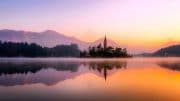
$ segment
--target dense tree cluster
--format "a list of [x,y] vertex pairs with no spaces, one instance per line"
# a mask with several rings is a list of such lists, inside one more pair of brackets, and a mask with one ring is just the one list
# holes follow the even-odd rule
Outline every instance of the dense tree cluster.
[[79,57],[80,55],[80,50],[79,50],[77,45],[76,44],[66,45],[59,45],[55,47],[52,48],[42,47],[34,43],[29,44],[27,43],[21,43],[5,42],[1,42],[0,40],[0,56],[3,57]]
[[118,47],[114,48],[109,46],[110,47],[104,48],[102,47],[100,43],[99,45],[95,47],[93,46],[94,47],[89,47],[89,50],[88,51],[84,51],[80,53],[80,56],[83,57],[130,57],[132,56],[128,55],[126,48],[123,49]]

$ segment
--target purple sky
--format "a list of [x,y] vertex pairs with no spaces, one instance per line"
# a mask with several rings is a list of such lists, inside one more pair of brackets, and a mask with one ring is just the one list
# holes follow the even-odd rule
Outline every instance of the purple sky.
[[108,37],[114,40],[120,44],[125,44],[130,47],[134,47],[147,48],[151,51],[156,48],[168,43],[175,42],[179,42],[180,36],[179,31],[180,33],[180,0],[0,0],[0,29],[13,29],[20,30],[37,31],[41,31],[49,29],[59,31],[57,32],[63,33],[69,36],[74,36],[82,40],[89,41],[93,41],[107,34]]

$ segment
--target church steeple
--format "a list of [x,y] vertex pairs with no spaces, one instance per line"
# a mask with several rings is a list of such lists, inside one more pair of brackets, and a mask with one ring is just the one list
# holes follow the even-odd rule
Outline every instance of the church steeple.
[[107,41],[106,36],[105,34],[104,45],[104,49],[108,48],[107,47]]

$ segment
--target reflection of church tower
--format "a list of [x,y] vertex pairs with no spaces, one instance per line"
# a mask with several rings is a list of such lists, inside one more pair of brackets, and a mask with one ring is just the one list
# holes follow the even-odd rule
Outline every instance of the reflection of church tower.
[[105,35],[104,44],[104,49],[108,48],[107,47],[107,40]]
[[107,76],[107,69],[108,68],[104,67],[104,76],[106,82]]

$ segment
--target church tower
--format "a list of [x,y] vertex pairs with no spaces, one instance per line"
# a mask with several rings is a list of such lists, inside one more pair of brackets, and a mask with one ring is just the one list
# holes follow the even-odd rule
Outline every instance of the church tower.
[[105,34],[104,45],[104,49],[107,49],[107,41],[106,36]]

